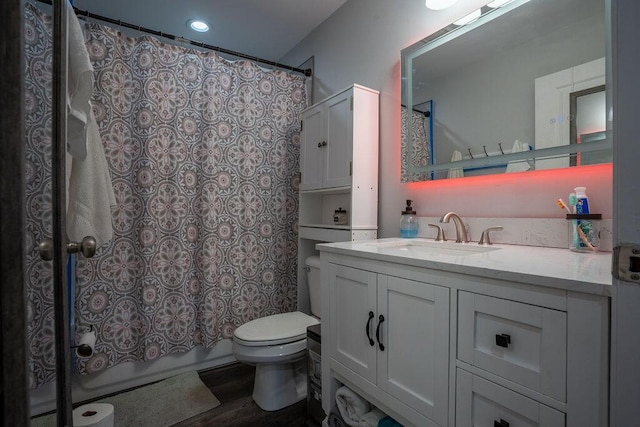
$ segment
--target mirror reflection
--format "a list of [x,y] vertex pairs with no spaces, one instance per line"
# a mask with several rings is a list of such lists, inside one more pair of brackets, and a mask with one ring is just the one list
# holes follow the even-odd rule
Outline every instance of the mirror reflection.
[[[515,0],[497,7],[484,6],[480,10],[481,17],[467,24],[455,23],[407,48],[402,51],[402,181],[406,182],[573,166],[611,161],[611,139],[606,137],[605,36],[604,0]],[[591,114],[596,110],[601,112],[597,128],[582,118],[583,112]]]

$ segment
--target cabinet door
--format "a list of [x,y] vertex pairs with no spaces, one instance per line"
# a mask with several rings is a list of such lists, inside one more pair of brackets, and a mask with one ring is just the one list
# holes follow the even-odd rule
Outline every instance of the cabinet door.
[[325,106],[321,104],[305,112],[303,116],[303,126],[301,138],[300,168],[301,174],[300,190],[309,190],[323,188],[323,160],[326,149],[325,118]]
[[324,167],[324,187],[328,188],[335,187],[347,186],[351,185],[353,134],[353,116],[352,112],[353,98],[353,90],[348,90],[330,99],[327,103],[327,144],[324,155],[325,162]]
[[[374,384],[376,380],[376,347],[371,345],[367,335],[367,325],[369,321],[369,313],[376,313],[376,274],[371,272],[333,264],[329,264],[330,307],[331,327],[330,340],[331,358],[362,377]],[[373,338],[375,323],[372,317],[368,330],[369,334]]]
[[449,289],[428,284],[389,276],[378,275],[378,303],[379,311],[384,317],[380,340],[384,346],[382,350],[378,344],[378,387],[384,390],[440,425],[446,425],[448,409],[449,337]]
[[512,427],[565,427],[565,415],[560,412],[498,385],[463,370],[457,368],[456,395],[456,427],[495,427],[499,426]]

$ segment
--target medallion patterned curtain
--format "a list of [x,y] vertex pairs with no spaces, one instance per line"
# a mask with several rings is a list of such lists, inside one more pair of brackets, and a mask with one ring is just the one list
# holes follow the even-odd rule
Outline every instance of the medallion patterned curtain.
[[[429,164],[430,158],[429,139],[427,133],[425,116],[422,112],[411,110],[410,113],[404,105],[401,109],[401,133],[402,137],[401,144],[402,161],[401,170],[401,182],[408,182],[430,180],[430,174],[426,172],[416,171],[417,168],[423,168]],[[412,137],[411,141],[407,141],[407,124],[410,119],[412,126]]]
[[[97,372],[125,361],[151,360],[200,345],[211,349],[220,339],[231,338],[234,328],[255,318],[293,310],[296,302],[297,201],[300,113],[306,105],[305,78],[278,71],[266,71],[249,61],[228,62],[216,54],[164,44],[151,37],[130,38],[106,26],[87,24],[87,46],[94,68],[93,112],[98,123],[110,169],[117,205],[113,213],[114,238],[91,259],[78,262],[75,312],[76,326],[96,328],[98,339],[93,357],[77,361],[81,373]],[[49,218],[40,218],[50,192],[50,40],[50,19],[33,8],[27,8],[27,52],[28,110],[41,112],[45,120],[32,116],[28,123],[27,194],[40,206],[28,206],[31,244],[47,233]],[[29,300],[32,386],[37,386],[54,378],[51,294],[48,266],[29,254]]]

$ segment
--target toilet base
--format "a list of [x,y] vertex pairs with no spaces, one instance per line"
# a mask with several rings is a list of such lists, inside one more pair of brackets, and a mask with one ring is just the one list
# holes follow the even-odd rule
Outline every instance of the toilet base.
[[306,398],[307,392],[306,358],[296,362],[280,364],[257,364],[255,374],[253,394],[253,399],[260,408],[267,411],[276,411],[298,402]]

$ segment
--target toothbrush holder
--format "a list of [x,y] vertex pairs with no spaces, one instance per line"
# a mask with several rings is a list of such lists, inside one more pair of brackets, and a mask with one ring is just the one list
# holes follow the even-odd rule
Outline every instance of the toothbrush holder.
[[600,241],[600,231],[602,214],[567,214],[566,216],[568,227],[568,248],[573,251],[580,252],[597,252]]

